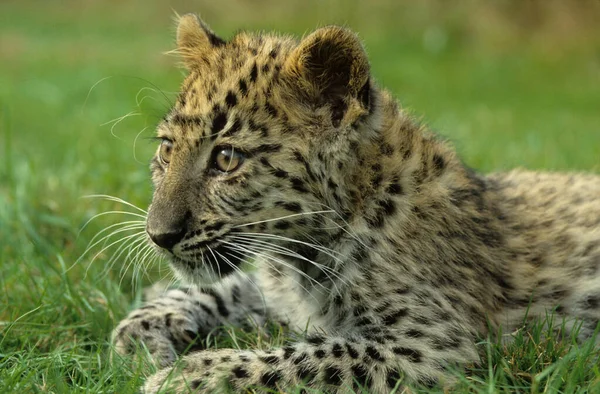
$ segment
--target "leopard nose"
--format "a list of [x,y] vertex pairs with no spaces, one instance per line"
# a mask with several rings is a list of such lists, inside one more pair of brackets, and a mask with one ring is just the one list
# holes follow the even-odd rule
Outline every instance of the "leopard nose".
[[164,249],[171,250],[178,242],[182,240],[186,233],[186,228],[182,228],[176,232],[154,233],[148,231],[148,234],[153,242],[160,247]]

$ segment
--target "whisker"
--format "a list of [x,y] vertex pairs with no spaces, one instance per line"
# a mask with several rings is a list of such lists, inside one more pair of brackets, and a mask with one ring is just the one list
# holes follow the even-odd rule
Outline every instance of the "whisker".
[[213,251],[210,247],[211,246],[207,246],[207,248],[212,255],[214,259],[214,264],[217,268],[218,272],[218,277],[221,278],[222,278],[220,269],[220,265],[218,264],[218,260],[215,255]]
[[92,195],[87,195],[82,197],[85,198],[99,198],[104,199],[115,202],[121,203],[125,205],[129,206],[143,213],[143,214],[147,214],[147,211],[127,201],[115,196],[103,194],[94,194]]
[[305,216],[313,214],[333,213],[335,211],[327,210],[325,211],[304,212],[292,214],[280,217],[247,223],[240,225],[233,226],[232,228],[246,227],[247,226],[253,225],[280,220],[286,219],[288,218],[300,216]]
[[116,126],[126,119],[133,116],[140,116],[143,114],[140,112],[132,111],[124,115],[103,123],[99,126],[104,126],[112,123],[110,130],[111,135],[118,139],[122,139],[114,133],[114,130]]
[[333,285],[337,287],[337,284],[332,279],[331,275],[339,280],[343,285],[348,285],[344,277],[339,274],[336,270],[323,264],[318,263],[307,258],[293,251],[283,247],[259,240],[237,239],[237,242],[241,243],[247,246],[254,246],[251,242],[256,242],[260,244],[261,249],[264,249],[271,252],[292,257],[308,262],[315,267],[320,270],[326,275],[328,279],[332,281]]
[[98,85],[107,80],[113,78],[113,76],[108,76],[103,78],[102,78],[92,85],[89,90],[82,106],[82,113],[84,112],[85,108],[87,105],[87,103],[92,92]]
[[169,105],[167,105],[163,102],[160,101],[156,98],[150,95],[151,94],[146,95],[141,99],[139,99],[139,97],[142,93],[143,92],[148,90],[156,94],[159,90],[162,94],[162,89],[157,89],[150,87],[145,86],[141,88],[136,95],[135,99],[137,108],[140,108],[143,101],[147,98],[151,99],[158,103],[162,105],[165,110],[169,110],[170,108],[170,102],[166,95],[163,92],[163,97],[167,99]]
[[[110,232],[110,233],[104,235],[94,242],[90,244],[82,254],[80,258],[84,257],[89,251],[99,244],[108,240],[118,234],[125,232],[136,230],[142,230],[145,228],[136,224],[129,224]],[[97,238],[98,234],[92,239],[94,240]],[[142,233],[145,231],[140,231],[137,233]]]
[[129,258],[131,253],[134,246],[137,248],[143,246],[145,242],[145,238],[142,232],[138,232],[139,238],[135,238],[129,243],[124,243],[120,245],[107,262],[107,266],[118,260],[125,251],[128,251],[127,257],[126,255],[125,260],[126,262]]
[[340,258],[334,255],[334,253],[340,256],[344,257],[341,253],[331,249],[321,246],[291,238],[279,235],[274,234],[260,233],[236,233],[236,236],[240,236],[250,238],[268,238],[280,240],[287,242],[295,243],[310,247],[324,253],[340,263],[345,263]]
[[346,226],[341,226],[332,219],[328,217],[324,216],[327,219],[331,221],[347,234],[360,243],[361,245],[370,250],[373,250],[369,245],[365,244],[361,238],[355,233],[357,232],[351,231],[352,227],[343,216],[343,215],[338,212],[331,207],[326,204],[320,203],[309,203],[314,204],[332,210],[335,214]]
[[[296,267],[290,266],[285,262],[268,255],[263,254],[259,252],[253,251],[239,245],[233,244],[229,244],[228,249],[232,252],[236,251],[247,257],[258,257],[264,260],[270,267],[274,268],[278,272],[282,273],[278,268],[269,262],[269,260],[273,260],[293,270],[297,270]],[[316,301],[318,301],[314,294],[299,282],[293,278],[289,276],[286,277],[296,284]],[[247,263],[254,267],[258,267],[255,264],[248,262]],[[310,281],[314,281],[314,279],[309,277],[306,278]],[[298,273],[301,275],[307,275],[300,271]],[[276,278],[281,283],[283,283],[282,279]],[[317,285],[322,285],[318,282],[316,282]]]
[[109,259],[106,264],[106,267],[103,272],[106,274],[109,272],[120,258],[122,254],[128,251],[128,255],[134,247],[143,246],[144,244],[145,238],[141,232],[136,233],[137,237],[131,237],[134,239],[130,242],[126,242],[121,244]]
[[236,271],[240,275],[244,277],[245,277],[245,279],[249,281],[258,292],[260,294],[263,301],[263,306],[266,310],[266,302],[264,298],[264,296],[259,286],[247,275],[238,267],[234,264],[226,257],[222,254],[217,251],[214,252],[218,254],[218,255],[222,257],[230,267]]
[[[131,260],[124,269],[123,266],[120,271],[119,275],[121,278],[119,284],[120,286],[124,278],[125,274],[129,269],[129,267],[133,264],[135,268],[134,260]],[[154,252],[154,251],[151,246],[149,244],[150,248],[144,248],[140,250],[145,251],[143,255],[141,253],[137,255],[139,256],[143,256],[140,258],[143,260],[147,258],[150,254]],[[132,277],[132,280],[134,280],[134,277]]]
[[135,220],[136,221],[128,221],[116,223],[108,226],[97,232],[88,243],[89,246],[94,243],[99,236],[112,229],[116,227],[120,227],[130,229],[141,229],[145,228],[145,224],[143,222]]
[[[87,269],[86,270],[84,277],[87,277],[88,272],[91,265],[103,252],[109,249],[115,245],[119,243],[124,242],[143,233],[144,232],[140,232],[138,233],[132,234],[125,237],[119,239],[102,248],[99,252],[94,255],[89,264]],[[73,264],[77,264],[77,263],[81,258],[80,256],[80,258]]]
[[[132,231],[141,228],[134,224],[131,224],[111,232],[105,235],[96,241],[88,245],[84,251],[80,256],[67,270],[68,273],[71,269],[75,266],[95,247],[99,244],[104,242],[105,243],[114,236],[120,233],[125,232]],[[101,254],[106,249],[103,244],[102,250],[97,254]],[[137,235],[144,233],[144,231],[140,231],[134,234]],[[92,259],[92,263],[93,262],[98,255],[97,255]],[[110,244],[113,245],[117,243],[121,240],[115,241],[117,242]],[[98,236],[96,235],[93,239],[94,239]],[[128,237],[122,239],[128,239]]]
[[136,148],[137,141],[140,135],[146,131],[147,129],[151,127],[152,126],[145,126],[141,131],[137,133],[135,139],[134,137],[133,146],[133,156],[135,161],[140,164],[142,164],[144,163],[137,159]]
[[[140,253],[151,247],[151,246],[147,244],[144,236],[140,236],[140,238],[134,240],[125,247],[122,246],[118,248],[122,250],[112,256],[107,263],[110,266],[111,270],[113,266],[119,259],[124,252],[127,251],[127,254],[123,260],[123,263],[127,263],[129,262],[135,264],[136,262],[136,258],[138,258]],[[133,253],[133,259],[131,257]],[[122,267],[121,270],[122,273]]]
[[[264,259],[270,259],[288,268],[302,276],[306,278],[310,282],[321,287],[327,291],[329,290],[326,286],[321,283],[317,281],[306,273],[289,263],[281,259],[275,257],[271,255],[266,254],[262,251],[254,250],[251,245],[246,244],[242,246],[234,243],[230,243],[226,241],[222,241],[231,247],[236,248],[241,251],[243,250],[251,253]],[[311,293],[307,289],[301,286],[307,293]]]
[[[142,218],[145,219],[145,216],[135,213],[124,211],[106,211],[95,215],[87,221],[86,222],[78,232],[78,236],[80,236],[82,231],[94,220],[100,217],[107,215],[114,214],[118,214],[129,215]],[[141,223],[139,224],[144,223],[145,225],[145,221],[138,221]]]

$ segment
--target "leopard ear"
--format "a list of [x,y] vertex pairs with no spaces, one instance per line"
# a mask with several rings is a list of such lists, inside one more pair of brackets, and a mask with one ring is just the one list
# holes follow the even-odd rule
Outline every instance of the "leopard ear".
[[177,46],[177,52],[181,57],[186,68],[191,69],[197,67],[200,63],[208,61],[208,55],[214,48],[222,46],[227,43],[219,37],[202,21],[198,15],[190,13],[182,16],[178,18],[177,35],[176,34]]
[[336,26],[329,26],[317,30],[302,40],[298,46],[291,54],[286,62],[285,69],[295,82],[308,100],[319,105],[329,105],[332,112],[332,124],[337,127],[346,113],[350,104],[358,102],[362,110],[369,107],[369,65],[366,53],[358,37],[348,29]]

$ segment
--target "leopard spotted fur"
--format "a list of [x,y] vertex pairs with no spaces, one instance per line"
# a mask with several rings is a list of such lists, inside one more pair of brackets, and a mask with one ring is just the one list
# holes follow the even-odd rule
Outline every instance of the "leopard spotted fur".
[[[216,35],[194,14],[179,18],[177,48],[188,73],[176,104],[157,128],[162,143],[152,164],[155,191],[147,219],[147,234],[189,286],[170,290],[132,313],[115,329],[114,342],[118,352],[127,353],[136,341],[142,341],[162,370],[147,380],[145,392],[197,390],[201,392],[241,391],[253,387],[284,389],[300,383],[331,392],[351,392],[360,387],[379,394],[405,384],[434,385],[447,379],[446,367],[478,362],[475,339],[501,326],[505,332],[520,327],[524,319],[542,316],[549,311],[566,320],[566,330],[581,322],[579,340],[591,339],[600,319],[600,177],[592,175],[544,173],[521,171],[483,176],[461,163],[452,147],[412,119],[371,77],[365,52],[354,32],[335,26],[320,28],[301,40],[272,34],[239,33],[227,42]],[[172,363],[196,339],[223,325],[261,325],[270,320],[283,322],[296,331],[309,330],[306,337],[277,348],[265,350],[212,349],[188,353],[173,371]],[[257,268],[246,274],[239,269],[244,259]],[[231,169],[218,164],[226,157]]]

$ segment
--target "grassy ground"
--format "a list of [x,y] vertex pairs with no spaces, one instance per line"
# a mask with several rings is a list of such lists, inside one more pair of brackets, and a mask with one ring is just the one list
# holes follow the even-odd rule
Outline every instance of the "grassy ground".
[[[112,194],[144,207],[150,199],[147,162],[155,146],[148,142],[154,123],[164,114],[182,77],[172,58],[160,54],[172,48],[171,12],[199,11],[214,29],[226,36],[239,29],[276,29],[300,35],[319,25],[342,22],[360,32],[370,53],[375,77],[435,129],[453,140],[469,165],[487,172],[519,166],[537,169],[600,171],[600,36],[598,3],[557,1],[480,3],[463,1],[453,8],[443,1],[403,2],[380,0],[372,2],[336,1],[177,1],[165,6],[139,0],[127,2],[60,1],[2,1],[0,5],[0,243],[0,392],[135,392],[150,369],[143,363],[115,367],[107,364],[108,339],[112,328],[134,304],[141,285],[166,274],[155,267],[141,279],[123,264],[109,265],[110,250],[93,258],[99,249],[77,261],[94,234],[106,226],[128,218],[113,214],[91,223],[80,235],[81,226],[96,213],[127,208],[118,204],[80,197],[98,193]],[[569,338],[558,342],[544,337],[539,326],[530,333],[519,333],[514,344],[506,347],[492,341],[482,341],[482,366],[458,374],[457,392],[600,392],[598,353],[588,346],[571,348]],[[247,345],[268,346],[268,339],[234,332]],[[227,347],[232,338],[217,343]]]

